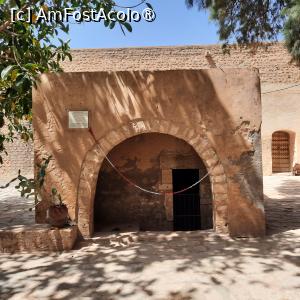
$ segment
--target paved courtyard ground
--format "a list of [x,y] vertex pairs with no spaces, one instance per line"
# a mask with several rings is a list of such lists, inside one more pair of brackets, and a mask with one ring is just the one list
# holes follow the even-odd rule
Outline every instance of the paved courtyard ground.
[[[203,232],[159,233],[129,233],[101,236],[82,242],[73,251],[62,253],[54,253],[0,254],[0,299],[157,299],[184,300],[195,299],[200,300],[223,299],[238,300],[249,299],[266,300],[295,300],[300,298],[300,177],[279,175],[264,178],[268,235],[265,239],[239,239],[235,240],[207,231]],[[9,218],[3,217],[9,211],[8,206],[11,200],[19,201],[13,189],[5,192],[0,191],[1,227],[17,223],[12,213]],[[30,220],[30,216],[23,213],[22,220]],[[23,210],[19,207],[17,213]]]

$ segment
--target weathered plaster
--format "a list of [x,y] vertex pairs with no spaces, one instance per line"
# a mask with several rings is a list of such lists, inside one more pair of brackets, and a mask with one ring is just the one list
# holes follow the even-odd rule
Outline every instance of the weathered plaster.
[[[211,176],[214,210],[214,226],[217,231],[226,231],[228,226],[229,234],[236,236],[259,236],[265,233],[265,225],[263,204],[260,138],[261,110],[259,77],[256,71],[240,69],[204,70],[112,72],[53,74],[43,75],[34,96],[33,102],[35,138],[35,159],[37,163],[46,154],[53,154],[54,160],[50,166],[44,195],[45,203],[37,208],[37,221],[44,221],[46,202],[52,184],[57,187],[69,209],[71,218],[77,221],[81,234],[89,237],[93,232],[92,211],[97,179],[104,156],[119,143],[135,135],[154,132],[168,134],[183,140],[192,146],[203,161]],[[97,145],[87,130],[71,130],[67,128],[67,110],[90,110],[90,124],[98,141]],[[242,161],[248,156],[249,165],[245,171]],[[253,143],[253,132],[257,133],[257,143]],[[254,186],[252,175],[258,184]],[[248,192],[243,192],[246,185]],[[242,131],[235,129],[244,127]]]

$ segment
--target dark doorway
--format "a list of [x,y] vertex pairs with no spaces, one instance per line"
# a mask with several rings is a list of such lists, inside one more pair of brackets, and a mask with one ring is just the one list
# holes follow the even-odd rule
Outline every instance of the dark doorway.
[[[173,197],[173,204],[174,226],[174,230],[182,231],[197,230],[201,229],[200,204],[200,184],[197,184],[192,188],[182,193],[176,194]],[[192,185],[199,180],[199,169],[173,169],[173,192],[180,191]]]

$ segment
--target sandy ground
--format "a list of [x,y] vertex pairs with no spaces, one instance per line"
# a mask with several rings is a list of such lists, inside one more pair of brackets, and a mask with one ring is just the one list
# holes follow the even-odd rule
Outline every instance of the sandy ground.
[[61,253],[0,254],[0,299],[148,299],[192,299],[203,300],[222,299],[293,300],[300,299],[300,178],[282,175],[265,178],[266,213],[268,224],[268,237],[261,239],[239,239],[235,240],[207,231],[203,232],[159,233],[129,233],[101,236],[82,242],[73,251]]

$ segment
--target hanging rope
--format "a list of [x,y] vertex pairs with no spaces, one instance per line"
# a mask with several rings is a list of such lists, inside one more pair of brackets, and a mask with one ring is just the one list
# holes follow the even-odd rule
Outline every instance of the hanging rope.
[[91,128],[89,128],[89,132],[90,132],[95,142],[98,146],[105,158],[111,166],[129,185],[134,187],[146,193],[159,196],[164,195],[174,195],[179,194],[191,189],[195,186],[202,182],[202,181],[210,175],[209,172],[199,180],[190,186],[179,191],[173,192],[160,192],[149,190],[140,186],[136,184],[123,174],[113,163],[108,157],[103,150],[97,141],[97,140]]

